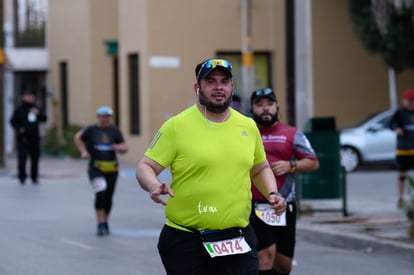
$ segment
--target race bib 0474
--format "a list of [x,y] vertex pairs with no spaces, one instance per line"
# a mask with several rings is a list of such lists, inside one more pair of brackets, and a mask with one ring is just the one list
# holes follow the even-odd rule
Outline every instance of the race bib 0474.
[[210,257],[225,256],[239,254],[243,254],[248,252],[252,250],[251,249],[247,242],[246,242],[244,237],[239,237],[231,239],[217,241],[213,242],[203,242],[203,244],[208,253],[209,253]]

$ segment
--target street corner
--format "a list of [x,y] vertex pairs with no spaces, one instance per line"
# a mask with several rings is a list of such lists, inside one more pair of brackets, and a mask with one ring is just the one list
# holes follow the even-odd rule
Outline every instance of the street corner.
[[361,251],[368,253],[393,252],[403,257],[414,258],[414,239],[410,238],[408,233],[409,223],[405,218],[400,216],[390,217],[370,217],[354,214],[343,216],[339,214],[327,213],[314,213],[316,214],[300,216],[297,226],[297,234],[299,239],[346,249]]
[[315,228],[328,228],[342,232],[349,232],[357,234],[361,234],[378,238],[406,242],[414,244],[414,240],[409,237],[407,230],[409,226],[408,220],[404,217],[399,216],[393,217],[370,217],[351,214],[347,216],[335,215],[318,215],[310,217],[302,217],[302,221],[307,224],[315,226]]

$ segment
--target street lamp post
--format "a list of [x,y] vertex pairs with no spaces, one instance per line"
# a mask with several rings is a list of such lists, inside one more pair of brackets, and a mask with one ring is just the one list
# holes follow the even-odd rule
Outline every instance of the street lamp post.
[[250,93],[254,90],[255,85],[254,84],[255,79],[254,68],[254,58],[251,45],[251,0],[241,0],[241,4],[242,10],[241,14],[242,44],[242,109],[243,113],[247,114],[250,109],[249,104],[250,106],[249,97]]

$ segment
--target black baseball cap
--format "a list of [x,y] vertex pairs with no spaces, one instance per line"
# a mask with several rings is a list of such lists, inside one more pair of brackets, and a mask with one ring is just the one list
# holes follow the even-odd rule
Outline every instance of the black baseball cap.
[[203,79],[208,77],[211,72],[215,69],[219,68],[223,68],[228,74],[231,79],[232,75],[232,66],[230,62],[224,59],[222,59],[210,58],[198,64],[197,65],[195,69],[195,73],[197,80]]
[[251,96],[251,104],[253,104],[257,102],[260,99],[264,97],[266,97],[273,101],[277,102],[277,99],[272,89],[270,88],[266,88],[264,89],[254,90]]

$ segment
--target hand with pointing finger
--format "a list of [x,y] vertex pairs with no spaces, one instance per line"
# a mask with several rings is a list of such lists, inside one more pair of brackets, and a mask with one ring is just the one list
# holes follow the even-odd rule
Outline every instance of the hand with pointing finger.
[[167,201],[162,198],[162,195],[169,195],[170,197],[174,197],[174,193],[166,183],[165,181],[162,181],[160,185],[154,190],[150,192],[150,196],[153,201],[157,203],[159,203],[165,206]]

